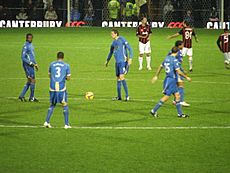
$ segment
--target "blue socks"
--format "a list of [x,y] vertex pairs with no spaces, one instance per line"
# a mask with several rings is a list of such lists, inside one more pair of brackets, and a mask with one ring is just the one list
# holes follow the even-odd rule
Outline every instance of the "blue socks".
[[24,97],[26,93],[30,86],[30,82],[27,82],[24,87],[22,93],[21,92],[20,97]]
[[178,89],[180,96],[180,102],[183,102],[184,100],[184,88],[182,87],[178,87]]
[[153,111],[154,113],[158,111],[157,110],[164,104],[164,102],[160,100],[155,106],[153,109]]
[[180,101],[178,103],[176,100],[176,108],[179,116],[183,115],[182,114],[182,111]]
[[129,96],[128,91],[128,89],[127,84],[125,79],[121,81],[123,85],[126,95],[127,98]]
[[31,91],[30,95],[30,99],[33,99],[34,98],[35,84],[36,83],[31,83],[30,86],[30,91]]
[[[64,116],[65,125],[69,125],[68,116],[69,118],[69,111],[68,106],[64,106],[63,108],[63,112]],[[49,123],[50,121],[50,119],[53,113],[55,106],[53,105],[51,105],[48,110],[47,117],[46,118],[46,122]]]
[[63,109],[64,118],[65,122],[65,125],[69,125],[68,119],[69,113],[69,111],[68,106],[64,106]]
[[50,119],[54,110],[55,106],[51,105],[48,110],[47,117],[46,118],[46,122],[49,123],[50,121]]
[[117,82],[117,88],[118,98],[121,98],[121,83],[122,83],[119,79]]

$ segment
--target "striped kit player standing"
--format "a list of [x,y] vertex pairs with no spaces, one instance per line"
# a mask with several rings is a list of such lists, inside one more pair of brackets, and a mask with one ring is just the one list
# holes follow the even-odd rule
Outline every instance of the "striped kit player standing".
[[223,52],[225,60],[224,63],[226,68],[229,69],[230,69],[230,34],[228,30],[229,29],[224,29],[224,33],[220,35],[217,41],[217,44],[221,52]]
[[150,37],[151,33],[152,33],[150,25],[147,24],[147,18],[145,17],[143,17],[140,24],[137,29],[136,35],[139,39],[139,70],[142,70],[143,68],[143,57],[145,53],[146,55],[147,69],[150,70],[151,70],[151,54]]
[[193,70],[193,66],[192,62],[193,60],[192,55],[193,57],[192,42],[192,36],[196,37],[195,38],[195,41],[198,42],[198,39],[196,34],[193,28],[192,29],[187,21],[184,21],[183,24],[183,28],[177,33],[173,35],[168,37],[168,39],[174,38],[180,35],[182,35],[183,43],[184,43],[184,47],[182,51],[183,56],[186,56],[186,54],[189,58],[189,71],[192,72]]

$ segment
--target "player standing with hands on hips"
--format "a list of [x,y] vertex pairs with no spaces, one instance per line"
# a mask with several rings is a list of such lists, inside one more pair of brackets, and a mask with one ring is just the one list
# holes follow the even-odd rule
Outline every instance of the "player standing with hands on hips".
[[163,68],[165,69],[166,75],[163,85],[163,93],[164,95],[151,111],[150,113],[155,117],[158,117],[157,111],[170,97],[173,94],[175,98],[177,112],[179,118],[186,118],[189,116],[187,115],[182,113],[182,108],[180,102],[180,96],[177,85],[177,81],[176,77],[177,73],[185,78],[189,81],[191,81],[191,78],[190,78],[181,71],[180,68],[178,61],[176,58],[179,48],[177,47],[173,47],[171,51],[171,54],[167,56],[163,62],[159,67],[155,75],[152,79],[152,83],[153,83],[157,80],[160,73]]
[[34,102],[38,102],[38,100],[34,97],[35,87],[36,80],[35,79],[35,68],[38,72],[38,65],[35,59],[35,56],[33,44],[32,45],[33,35],[30,33],[29,32],[26,36],[26,42],[23,47],[21,56],[24,70],[26,75],[27,81],[18,99],[22,101],[26,102],[25,95],[28,89],[30,88],[30,94],[29,101]]
[[141,25],[137,28],[136,35],[139,39],[139,70],[142,70],[143,68],[143,58],[144,54],[146,54],[147,70],[151,70],[151,52],[150,37],[152,32],[151,29],[150,25],[147,24],[147,18],[145,17],[143,17],[141,21]]
[[[132,49],[129,44],[124,37],[119,36],[119,32],[117,30],[113,29],[111,32],[111,36],[114,41],[113,41],[105,64],[106,66],[107,67],[112,56],[114,53],[115,61],[115,67],[117,79],[117,97],[113,98],[113,100],[122,100],[121,93],[121,85],[123,85],[125,91],[126,97],[125,96],[125,101],[129,101],[128,87],[125,79],[125,75],[127,72],[126,66],[126,62],[128,62],[128,67],[132,62],[133,53]],[[127,52],[126,52],[128,49],[129,53],[129,56]]]

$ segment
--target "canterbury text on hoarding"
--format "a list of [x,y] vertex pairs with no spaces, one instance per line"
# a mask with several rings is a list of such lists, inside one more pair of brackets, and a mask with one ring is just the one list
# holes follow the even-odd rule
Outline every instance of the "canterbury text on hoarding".
[[62,21],[32,21],[24,20],[26,21],[22,20],[0,20],[0,28],[21,28],[25,27],[26,28],[33,28],[50,27],[61,27],[62,25]]

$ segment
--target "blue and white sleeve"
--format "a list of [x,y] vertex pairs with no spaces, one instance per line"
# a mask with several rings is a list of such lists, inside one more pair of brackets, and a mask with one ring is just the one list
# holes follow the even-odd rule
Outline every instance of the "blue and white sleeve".
[[27,51],[28,53],[28,47],[26,46],[24,46],[22,52],[22,56],[21,57],[23,61],[24,62],[28,64],[28,65],[32,65],[33,64],[28,57]]
[[128,49],[129,53],[129,58],[132,59],[133,57],[133,51],[131,47],[128,42],[124,39],[124,43],[126,48]]
[[69,76],[71,76],[70,70],[70,66],[68,64],[67,66],[66,75]]

